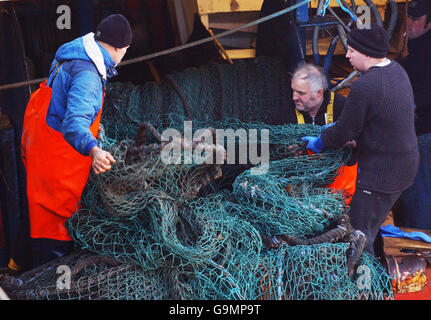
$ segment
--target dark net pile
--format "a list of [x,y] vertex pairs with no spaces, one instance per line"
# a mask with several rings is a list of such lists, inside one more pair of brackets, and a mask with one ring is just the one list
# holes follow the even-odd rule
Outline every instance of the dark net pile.
[[[117,160],[110,171],[98,176],[91,175],[83,195],[81,209],[67,221],[67,227],[77,247],[78,252],[16,277],[4,277],[0,283],[11,297],[19,299],[356,299],[392,299],[390,278],[376,259],[363,252],[365,241],[364,235],[351,227],[345,195],[339,191],[328,188],[350,156],[350,149],[329,150],[319,155],[308,154],[301,140],[302,136],[319,134],[321,127],[309,125],[272,126],[270,117],[281,107],[286,99],[287,74],[280,62],[271,59],[231,65],[213,65],[196,69],[189,69],[171,76],[160,85],[149,83],[139,87],[116,82],[110,85],[104,110],[104,146]],[[232,164],[201,163],[185,151],[187,146],[205,157],[222,153],[231,142],[256,144],[261,152],[267,144],[271,162]],[[246,130],[247,142],[231,135],[219,147],[212,141],[186,141],[185,135],[179,140],[162,140],[162,130],[173,128],[183,132],[184,122],[191,120],[194,130],[207,129],[213,134],[218,129]],[[178,164],[166,164],[161,151],[169,145],[182,145]],[[57,286],[57,268],[64,265],[71,269],[71,286],[65,289]],[[263,132],[268,129],[268,142]],[[256,129],[257,135],[249,134]]]

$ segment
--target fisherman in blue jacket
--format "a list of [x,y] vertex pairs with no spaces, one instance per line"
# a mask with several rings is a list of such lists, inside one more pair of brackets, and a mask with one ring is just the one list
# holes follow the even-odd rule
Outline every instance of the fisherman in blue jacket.
[[[103,94],[107,79],[118,75],[115,66],[120,63],[132,41],[132,35],[129,23],[124,16],[117,14],[103,19],[97,28],[96,35],[90,33],[71,42],[65,44],[59,48],[52,64],[52,70],[60,62],[64,62],[56,77],[56,81],[52,83],[53,93],[46,120],[48,125],[55,130],[62,132],[65,139],[74,149],[83,155],[90,155],[93,159],[93,168],[96,174],[102,173],[110,168],[110,163],[115,160],[106,152],[97,147],[97,140],[90,133],[88,129],[95,119],[102,105]],[[51,72],[48,82],[49,84],[53,79],[55,72]]]
[[98,146],[97,136],[101,118],[106,81],[117,74],[115,67],[123,58],[132,41],[131,27],[125,17],[116,13],[101,21],[95,34],[91,33],[65,44],[59,48],[52,64],[49,78],[37,91],[33,93],[26,110],[22,140],[22,155],[27,175],[27,189],[29,208],[31,244],[34,267],[70,253],[73,248],[73,242],[66,229],[65,222],[79,207],[82,192],[92,168],[97,175],[110,169],[115,160],[111,154]]

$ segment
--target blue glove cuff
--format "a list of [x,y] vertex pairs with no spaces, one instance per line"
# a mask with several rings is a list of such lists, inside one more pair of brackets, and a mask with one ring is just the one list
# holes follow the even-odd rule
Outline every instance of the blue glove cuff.
[[331,127],[337,123],[335,122],[328,124],[322,126],[322,131],[327,129]]
[[315,147],[321,150],[322,152],[325,147],[323,144],[322,140],[321,139],[321,135],[319,135],[316,140],[315,145]]
[[380,228],[382,237],[388,237],[405,238],[415,240],[420,240],[424,241],[428,243],[431,243],[431,237],[428,235],[422,232],[405,232],[398,228],[392,225],[385,225]]
[[307,142],[307,144],[306,148],[310,150],[315,153],[319,153],[322,152],[325,147],[322,142],[320,134],[318,137],[314,137],[308,136],[302,138],[301,140],[305,142]]

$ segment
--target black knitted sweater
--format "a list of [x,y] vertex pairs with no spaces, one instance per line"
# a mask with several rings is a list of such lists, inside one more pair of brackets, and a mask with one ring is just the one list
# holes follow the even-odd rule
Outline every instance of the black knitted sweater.
[[384,193],[396,193],[408,188],[413,182],[418,169],[419,155],[414,125],[414,101],[412,89],[409,79],[404,69],[394,60],[389,65],[382,67],[374,66],[362,74],[360,78],[353,83],[342,113],[335,125],[322,132],[321,136],[323,144],[329,148],[339,148],[349,141],[356,140],[357,144],[358,174],[357,186],[369,190]]

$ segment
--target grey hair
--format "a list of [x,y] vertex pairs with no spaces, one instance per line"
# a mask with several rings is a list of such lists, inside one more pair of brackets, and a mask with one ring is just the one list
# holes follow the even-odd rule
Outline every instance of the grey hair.
[[295,79],[307,80],[308,84],[309,84],[310,88],[314,93],[321,89],[325,92],[328,88],[328,84],[327,79],[323,72],[321,68],[309,63],[304,63],[299,66],[294,72],[292,78]]

